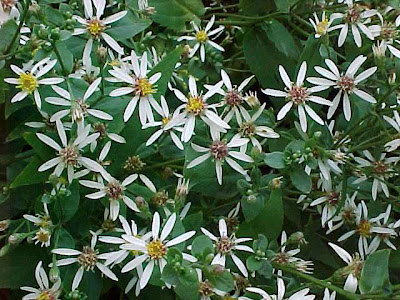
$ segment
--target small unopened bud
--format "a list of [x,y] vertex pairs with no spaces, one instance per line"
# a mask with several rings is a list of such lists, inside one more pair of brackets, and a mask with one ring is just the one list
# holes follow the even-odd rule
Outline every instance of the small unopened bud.
[[184,58],[188,58],[189,56],[190,51],[191,53],[191,47],[189,45],[185,45],[181,55],[183,59]]
[[295,244],[299,246],[302,245],[307,245],[308,243],[305,238],[303,232],[298,231],[290,235],[288,240],[287,243],[288,244]]
[[4,220],[0,221],[0,232],[5,231],[9,228],[10,220]]
[[314,134],[314,138],[319,139],[321,137],[322,133],[321,131],[316,131]]
[[215,265],[212,265],[212,270],[215,275],[222,275],[224,273],[225,269],[225,267],[221,265],[217,264],[213,264]]
[[277,177],[272,179],[270,184],[273,189],[279,189],[281,186],[283,182],[282,183],[282,179],[283,177],[281,176],[279,177]]
[[11,248],[10,244],[7,244],[1,248],[0,251],[0,257],[2,257],[6,255],[10,249]]
[[148,204],[143,197],[139,196],[138,195],[135,199],[135,202],[139,209],[142,211],[143,211],[145,207],[146,209],[148,206]]
[[248,105],[252,108],[256,108],[260,106],[260,102],[257,96],[257,92],[251,92],[251,91],[247,94],[246,94],[244,98]]
[[54,264],[52,268],[50,269],[49,276],[50,281],[54,283],[55,282],[59,280],[60,279],[60,275],[59,268]]
[[250,154],[253,159],[253,160],[257,162],[258,161],[263,160],[264,156],[262,151],[257,147],[253,147],[251,150]]
[[214,254],[212,253],[211,253],[206,256],[204,262],[205,260],[205,264],[211,264],[211,263],[214,258]]
[[13,245],[17,245],[18,244],[25,238],[25,234],[17,233],[10,235],[8,239],[8,242]]
[[257,196],[255,194],[247,196],[247,202],[251,204],[251,203],[255,203],[257,199]]
[[30,5],[29,6],[29,11],[35,14],[38,14],[39,13],[41,9],[39,5],[36,1],[32,1]]
[[105,47],[101,46],[97,48],[97,53],[96,51],[97,56],[101,62],[105,62],[107,58],[107,49]]

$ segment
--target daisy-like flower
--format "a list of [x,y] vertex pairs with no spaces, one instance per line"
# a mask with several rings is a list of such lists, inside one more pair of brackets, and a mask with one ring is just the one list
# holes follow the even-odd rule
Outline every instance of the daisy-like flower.
[[46,228],[52,226],[53,224],[51,220],[47,205],[46,203],[43,203],[43,207],[44,213],[40,214],[33,215],[25,214],[23,216],[25,219],[33,223],[34,223],[35,226],[40,227]]
[[[357,192],[354,192],[352,196],[351,197],[347,195],[345,202],[342,208],[341,209],[340,213],[332,218],[332,222],[328,222],[328,225],[329,229],[326,234],[328,234],[338,229],[344,225],[345,224],[350,225],[354,225],[357,218],[357,216],[359,212],[357,209],[357,205],[355,204],[355,200],[357,196]],[[334,225],[332,224],[337,223]]]
[[330,27],[334,19],[330,18],[329,20],[327,16],[326,17],[326,12],[324,11],[321,16],[321,20],[319,20],[319,18],[316,13],[313,14],[314,18],[314,21],[311,17],[309,20],[313,27],[314,27],[315,33],[315,38],[319,38],[326,35],[329,32],[333,30]]
[[329,108],[327,117],[330,119],[337,109],[341,99],[343,98],[343,109],[345,118],[348,122],[351,117],[351,109],[349,96],[354,93],[356,95],[360,98],[370,103],[376,103],[376,99],[364,91],[358,88],[359,84],[371,76],[377,71],[377,67],[372,67],[362,72],[356,76],[356,74],[363,63],[367,60],[367,56],[360,55],[351,63],[345,73],[340,73],[338,68],[333,61],[326,59],[325,62],[329,69],[328,70],[318,66],[314,67],[316,71],[325,78],[311,77],[307,78],[308,82],[315,84],[322,90],[332,87],[340,90],[334,98],[332,104]]
[[[121,245],[121,249],[139,251],[139,255],[124,266],[121,271],[123,273],[128,272],[147,262],[147,264],[140,279],[140,288],[143,289],[147,284],[153,272],[155,265],[159,265],[161,274],[167,262],[165,258],[168,248],[182,243],[193,237],[196,231],[190,231],[182,234],[168,241],[167,238],[173,230],[176,220],[176,215],[175,213],[170,216],[166,222],[160,234],[161,222],[158,212],[155,212],[152,223],[151,234],[151,238],[147,241],[137,238],[129,236],[121,236],[130,241],[130,244]],[[188,259],[192,261],[196,261],[196,259],[190,255],[183,253],[183,258]]]
[[386,211],[382,214],[382,218],[378,220],[377,219],[376,225],[379,227],[392,229],[394,230],[390,233],[386,233],[376,234],[376,235],[372,241],[369,246],[368,252],[371,253],[375,252],[378,249],[381,242],[384,242],[387,246],[396,251],[396,246],[389,240],[398,237],[398,233],[394,231],[400,227],[400,219],[396,222],[389,223],[389,219],[391,211],[391,204],[389,204]]
[[331,18],[338,19],[342,19],[345,23],[331,27],[331,30],[335,30],[340,29],[340,32],[338,40],[338,46],[341,47],[344,43],[348,34],[350,28],[355,42],[358,47],[362,47],[362,40],[361,36],[360,31],[366,35],[370,40],[374,40],[374,36],[370,29],[366,26],[371,20],[369,18],[377,14],[377,10],[367,10],[363,11],[361,6],[353,3],[353,0],[346,0],[346,4],[348,5],[346,13],[335,13],[331,15]]
[[248,143],[251,142],[253,146],[258,148],[262,152],[262,146],[258,140],[257,141],[257,136],[264,138],[278,138],[281,136],[271,128],[267,126],[261,125],[256,124],[257,120],[261,115],[264,110],[266,104],[264,103],[252,116],[246,111],[243,115],[243,119],[238,122],[239,126],[238,130],[239,132],[235,135],[233,139],[245,139],[247,142],[241,148],[241,152],[246,152],[247,146]]
[[244,97],[243,97],[247,104],[252,108],[256,108],[260,106],[260,102],[257,96],[257,91],[251,92],[253,91],[248,91],[250,92],[246,93]]
[[9,20],[12,19],[16,20],[18,19],[20,15],[18,10],[16,6],[17,0],[3,0],[1,1],[0,2],[0,27]]
[[220,237],[217,237],[205,228],[201,228],[201,231],[214,242],[214,246],[217,253],[212,261],[211,265],[216,265],[214,264],[225,266],[227,257],[230,257],[241,273],[246,277],[248,277],[248,272],[245,265],[235,253],[235,251],[244,251],[254,253],[254,250],[248,246],[239,244],[244,242],[251,241],[251,238],[238,238],[233,234],[229,236],[227,227],[225,219],[219,219],[219,231]]
[[279,66],[280,75],[286,87],[284,91],[269,89],[262,90],[266,95],[277,97],[285,97],[288,102],[280,109],[277,116],[277,120],[282,120],[293,106],[297,106],[301,127],[305,133],[307,130],[307,122],[306,113],[315,121],[321,125],[324,125],[324,122],[308,104],[309,101],[323,105],[332,106],[331,102],[321,97],[312,95],[312,93],[324,90],[320,87],[316,87],[308,88],[304,86],[304,82],[307,70],[307,63],[304,61],[301,66],[295,83],[291,81],[283,66]]
[[107,113],[97,109],[91,109],[87,103],[87,100],[91,97],[98,87],[101,82],[101,78],[98,78],[91,84],[85,92],[82,98],[73,99],[70,93],[64,89],[57,86],[52,87],[55,92],[62,97],[49,97],[45,98],[45,101],[51,104],[68,107],[68,109],[61,110],[56,113],[51,117],[50,121],[53,122],[57,119],[61,119],[69,115],[70,115],[73,122],[78,122],[83,124],[80,125],[84,126],[84,118],[88,115],[104,120],[111,120],[114,118]]
[[[225,106],[224,110],[222,115],[225,115],[224,120],[227,123],[229,123],[234,115],[235,115],[238,123],[241,123],[242,120],[241,115],[248,116],[246,109],[242,105],[244,101],[244,97],[242,93],[244,89],[254,77],[253,75],[244,80],[238,87],[232,85],[231,81],[228,74],[223,70],[221,70],[222,81],[226,89],[221,88],[217,90],[217,93],[223,96],[223,100],[221,104]],[[211,90],[215,87],[205,85],[205,87]]]
[[344,269],[344,275],[348,275],[347,276],[344,286],[344,289],[351,292],[355,293],[358,287],[358,282],[360,278],[361,273],[364,261],[357,252],[352,257],[347,251],[340,247],[332,243],[328,243],[329,245],[347,265]]
[[168,130],[177,125],[184,123],[183,134],[182,132],[181,138],[183,142],[188,142],[194,133],[196,118],[200,117],[210,128],[212,135],[217,131],[225,132],[225,129],[229,129],[231,127],[216,114],[216,104],[207,104],[207,99],[214,95],[218,89],[223,85],[222,81],[202,96],[202,93],[198,93],[196,82],[194,77],[190,76],[189,79],[189,95],[186,97],[183,93],[176,89],[173,90],[177,98],[185,103],[178,107],[171,121],[165,126],[165,130]]
[[4,81],[10,84],[16,85],[21,91],[16,94],[11,100],[11,103],[17,102],[23,100],[29,95],[33,94],[34,100],[39,110],[41,109],[41,99],[40,95],[39,90],[40,85],[53,85],[58,84],[64,81],[64,79],[55,77],[49,78],[45,78],[41,79],[41,77],[48,73],[55,65],[57,62],[57,60],[50,60],[50,58],[45,58],[40,61],[34,65],[29,67],[27,71],[20,68],[15,65],[10,65],[10,67],[20,78],[5,78]]
[[[84,65],[82,61],[82,66],[78,66],[80,67],[73,73],[67,76],[70,78],[80,79],[84,80],[90,84],[94,82],[100,75],[100,68],[92,65],[91,59],[88,59],[90,60],[85,63],[88,63]],[[112,51],[109,52],[112,53]]]
[[156,110],[157,114],[163,115],[163,110],[153,96],[157,91],[155,84],[161,77],[161,73],[155,73],[149,79],[148,76],[149,71],[148,69],[147,52],[144,52],[140,60],[140,66],[139,63],[139,59],[133,50],[131,53],[131,62],[133,70],[133,77],[128,70],[115,67],[108,72],[115,77],[118,81],[126,83],[130,86],[126,87],[121,87],[114,90],[110,93],[110,97],[115,97],[130,94],[134,95],[130,101],[124,112],[124,121],[127,122],[131,117],[135,109],[138,102],[139,102],[139,117],[142,125],[146,124],[148,119],[149,123],[154,123],[154,118],[152,108]]
[[250,287],[246,288],[246,291],[260,295],[262,300],[311,300],[315,299],[315,295],[309,295],[310,289],[306,288],[299,291],[295,293],[289,297],[285,297],[286,289],[284,281],[281,277],[283,272],[279,271],[278,274],[277,284],[278,288],[278,294],[276,295],[269,295],[268,293],[261,289],[256,287]]
[[57,157],[49,160],[41,165],[38,170],[40,172],[45,171],[51,168],[55,167],[53,174],[58,177],[62,174],[63,170],[67,169],[68,180],[70,183],[74,179],[75,173],[75,169],[83,166],[89,170],[100,173],[104,171],[103,167],[93,160],[82,156],[81,152],[86,145],[90,144],[93,140],[98,138],[99,134],[97,133],[89,135],[90,125],[89,125],[79,134],[75,140],[68,142],[64,127],[60,120],[56,120],[57,131],[61,141],[61,146],[51,138],[41,133],[36,133],[37,136],[41,141],[57,151]]
[[287,241],[287,235],[285,231],[282,231],[281,238],[281,242],[280,251],[274,254],[276,255],[271,259],[278,264],[289,264],[296,268],[299,271],[305,273],[312,274],[313,270],[313,263],[310,261],[306,261],[300,258],[295,257],[299,252],[300,254],[300,249],[298,248],[286,251]]
[[[387,198],[390,194],[385,181],[386,180],[395,175],[395,171],[392,167],[392,165],[400,160],[400,157],[386,157],[386,153],[381,153],[379,160],[375,159],[369,151],[367,150],[363,151],[363,153],[368,160],[360,157],[354,157],[354,159],[362,170],[369,171],[370,175],[373,179],[372,190],[372,194],[373,200],[376,200],[378,192],[384,191],[383,192]],[[358,184],[365,181],[370,177],[364,174],[358,179],[353,182],[354,184]]]
[[346,233],[339,237],[338,242],[344,241],[349,238],[355,234],[359,235],[358,245],[358,249],[360,254],[362,258],[369,254],[370,249],[368,244],[368,240],[372,237],[373,234],[395,234],[394,229],[381,227],[376,225],[376,222],[382,218],[382,215],[374,218],[368,218],[368,210],[366,205],[364,201],[361,201],[357,208],[358,211],[355,224],[356,228]]
[[398,58],[400,58],[400,50],[394,46],[398,46],[400,43],[400,34],[399,30],[400,22],[395,23],[384,21],[382,17],[380,17],[381,21],[381,25],[374,25],[370,26],[370,30],[374,33],[375,38],[380,39],[380,43],[375,48],[377,51],[381,47],[380,55],[384,57],[387,47],[392,54]]
[[[323,204],[323,206],[321,214],[321,219],[322,227],[326,227],[325,226],[328,222],[332,224],[332,218],[335,216],[337,209],[339,203],[341,198],[340,187],[334,189],[333,190],[331,186],[329,190],[325,191],[325,195],[322,196],[318,198],[311,202],[310,206],[314,206],[318,205],[319,206]],[[327,225],[331,228],[332,226]]]
[[79,264],[79,268],[74,277],[72,284],[72,291],[78,288],[81,281],[85,272],[91,271],[93,272],[95,268],[99,269],[102,274],[115,281],[118,281],[118,279],[114,273],[106,266],[100,261],[105,259],[107,257],[103,254],[99,254],[99,252],[96,248],[97,239],[97,235],[93,232],[91,232],[92,236],[90,246],[84,246],[82,251],[66,248],[61,248],[53,249],[52,253],[59,255],[71,256],[75,256],[74,258],[70,258],[62,259],[55,262],[56,266],[63,266],[73,264]]
[[[168,130],[165,129],[165,127],[171,120],[173,118],[169,111],[168,105],[166,101],[164,96],[161,96],[161,104],[162,112],[161,116],[163,120],[152,123],[148,123],[141,128],[145,129],[151,127],[160,126],[161,128],[153,133],[147,141],[145,146],[148,146],[152,144],[164,134],[162,133],[169,133],[170,136],[173,142],[176,146],[178,149],[182,150],[184,149],[183,145],[178,136],[174,131],[174,130],[178,131],[182,131],[182,128],[178,127],[174,127]],[[176,126],[182,125],[183,121],[182,120],[182,124],[177,124]]]
[[232,168],[240,174],[247,175],[247,171],[242,168],[234,159],[237,159],[242,161],[251,163],[253,160],[251,157],[244,153],[237,151],[230,150],[231,148],[240,147],[248,141],[244,139],[233,139],[229,142],[222,140],[218,137],[216,137],[208,148],[197,145],[193,143],[191,145],[196,152],[205,153],[191,161],[187,166],[188,169],[192,168],[200,164],[209,158],[213,158],[211,159],[214,160],[217,179],[219,184],[222,184],[223,163],[225,162]]
[[136,212],[140,211],[137,206],[136,203],[125,194],[126,187],[132,183],[138,178],[138,174],[133,174],[129,176],[121,183],[106,172],[102,172],[101,175],[107,182],[106,186],[102,181],[98,182],[87,180],[80,180],[79,183],[89,188],[99,189],[99,191],[91,194],[86,195],[87,198],[92,199],[99,199],[105,197],[109,200],[109,204],[110,216],[113,221],[117,219],[120,209],[120,199],[131,209]]
[[[42,299],[44,300],[49,299],[54,300],[58,300],[61,293],[61,280],[59,279],[54,283],[52,287],[50,287],[49,279],[42,265],[42,261],[39,261],[36,267],[35,272],[35,277],[38,284],[39,288],[28,287],[26,286],[21,287],[21,290],[29,292],[29,294],[25,295],[21,300],[38,299]],[[0,5],[1,7],[1,2]]]
[[[103,19],[102,18],[106,4],[106,0],[87,0],[83,2],[84,6],[85,14],[85,19],[79,16],[75,15],[72,17],[85,27],[81,28],[74,29],[73,35],[80,35],[85,33],[89,33],[89,38],[85,46],[83,54],[83,63],[88,66],[93,45],[93,41],[102,39],[115,51],[120,54],[124,53],[123,49],[110,35],[106,33],[107,29],[111,27],[109,25],[123,18],[127,13],[127,11],[121,11],[115,14],[110,16]],[[96,10],[96,14],[94,14],[93,5]]]
[[[393,110],[394,118],[391,118],[387,116],[383,116],[384,120],[387,122],[400,134],[400,117],[399,113],[395,110]],[[395,150],[399,148],[400,146],[400,138],[397,138],[385,144],[386,151],[390,152]]]
[[193,22],[191,23],[195,31],[194,36],[183,36],[177,39],[179,41],[186,40],[190,41],[194,41],[196,42],[189,54],[189,57],[192,57],[198,50],[200,47],[200,57],[202,62],[206,61],[205,60],[205,45],[207,44],[216,49],[223,52],[224,48],[219,45],[213,41],[212,41],[210,37],[214,36],[220,33],[224,30],[224,26],[220,26],[212,31],[211,29],[215,21],[215,16],[212,17],[204,29],[198,26]]

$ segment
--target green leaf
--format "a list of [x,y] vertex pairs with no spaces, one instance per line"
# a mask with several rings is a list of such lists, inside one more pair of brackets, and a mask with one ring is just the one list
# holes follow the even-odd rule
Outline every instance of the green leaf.
[[68,231],[62,227],[59,227],[55,232],[54,237],[52,241],[53,244],[54,242],[54,248],[68,248],[72,249],[75,247],[75,243],[74,239]]
[[275,0],[275,4],[276,4],[278,10],[284,12],[289,12],[291,7],[297,2],[299,1],[297,0]]
[[142,32],[149,27],[152,23],[150,19],[141,19],[130,12],[128,12],[127,15],[120,20],[112,24],[111,28],[105,31],[116,40],[119,41],[129,39]]
[[274,4],[272,0],[240,0],[239,3],[240,7],[246,15],[262,15],[266,14],[270,11],[276,9]]
[[0,257],[0,288],[6,288],[17,289],[23,286],[37,286],[34,274],[37,263],[41,260],[43,261],[43,266],[47,265],[45,258],[48,257],[43,249],[43,248],[25,243],[15,248],[11,248],[7,254],[3,257]]
[[184,267],[180,272],[178,276],[179,281],[175,288],[175,291],[178,296],[182,299],[188,300],[195,299],[193,300],[198,299],[198,277],[196,271],[193,269],[188,267]]
[[315,35],[310,35],[310,36],[304,44],[302,53],[298,62],[299,62],[300,65],[303,61],[307,61],[308,76],[317,74],[313,67],[317,65],[324,66],[324,64],[323,60],[319,54],[319,51],[321,43],[321,39],[317,39],[313,36]]
[[54,156],[54,150],[48,146],[38,139],[35,133],[28,132],[24,134],[23,135],[23,136],[26,141],[33,149],[38,156],[44,161],[48,160],[51,156]]
[[257,257],[253,255],[251,256],[249,256],[246,261],[246,265],[249,271],[254,272],[260,270],[263,265],[263,260],[255,258]]
[[296,167],[292,169],[290,173],[290,177],[291,181],[296,188],[301,191],[305,193],[309,193],[311,190],[312,186],[312,182],[311,178],[304,170],[302,166],[296,166]]
[[238,236],[250,236],[254,238],[258,237],[259,234],[264,234],[269,240],[273,240],[277,238],[280,234],[282,230],[283,222],[283,215],[284,217],[282,198],[282,191],[278,189],[272,191],[269,199],[265,204],[263,208],[255,219],[250,222],[245,222],[240,225]]
[[204,235],[196,237],[193,241],[191,251],[194,256],[200,256],[204,257],[210,253],[212,253],[214,249],[212,241],[206,236]]
[[292,36],[285,26],[279,22],[275,20],[267,24],[266,29],[267,35],[269,40],[273,42],[277,49],[286,56],[297,60],[300,53],[296,44]]
[[153,68],[149,74],[150,76],[159,72],[162,74],[161,78],[157,82],[157,92],[154,98],[158,99],[162,95],[164,95],[167,89],[168,83],[171,79],[176,64],[180,59],[183,49],[182,47],[178,47],[175,49],[166,56]]
[[271,152],[273,153],[269,153],[265,154],[264,162],[269,166],[276,169],[281,169],[285,168],[284,157],[284,156],[282,152]]
[[[35,156],[22,171],[14,180],[11,185],[11,188],[15,188],[21,186],[34,184],[41,183],[47,180],[48,176],[49,176],[49,172],[38,172],[38,169],[42,163],[40,159],[39,158]],[[35,174],[34,176],[32,175]]]
[[12,41],[15,34],[17,33],[18,27],[15,21],[14,20],[10,20],[3,24],[0,30],[0,52],[4,52],[9,46]]
[[217,265],[213,265],[207,267],[203,269],[203,271],[205,278],[207,278],[216,289],[226,292],[228,292],[234,289],[234,284],[233,275],[228,271],[222,268],[221,266]]
[[58,52],[60,57],[61,57],[61,62],[59,59],[58,63],[63,70],[69,73],[71,73],[73,68],[73,56],[71,52],[69,51],[64,42],[59,40],[55,43],[55,47]]
[[360,280],[359,287],[362,294],[370,293],[375,292],[381,291],[385,286],[389,285],[389,271],[388,273],[390,250],[386,249],[384,250],[379,250],[374,253],[369,255],[365,261],[363,267]]
[[80,198],[79,189],[79,185],[77,180],[74,180],[68,187],[67,195],[63,197],[61,196],[57,198],[55,205],[55,210],[59,219],[66,221],[70,220],[75,214],[77,211],[79,207]]
[[260,213],[264,205],[264,198],[260,195],[250,195],[248,196],[243,196],[241,202],[243,213],[246,221],[250,221],[256,218]]
[[200,17],[204,14],[205,10],[204,6],[201,0],[149,0],[149,6],[154,7],[156,12],[152,17],[154,21],[158,23],[171,29],[180,30],[185,29],[185,23],[191,21],[200,21]]
[[279,64],[283,62],[288,62],[287,57],[277,50],[274,44],[269,40],[265,31],[261,28],[251,28],[245,33],[243,43],[243,49],[246,60],[251,70],[260,82],[263,87],[279,87],[275,74],[277,72]]

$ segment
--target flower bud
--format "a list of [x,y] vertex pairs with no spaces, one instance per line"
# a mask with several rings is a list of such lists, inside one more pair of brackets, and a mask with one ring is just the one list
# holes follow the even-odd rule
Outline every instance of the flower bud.
[[0,257],[2,257],[6,255],[10,249],[11,248],[10,244],[7,244],[1,248],[0,251]]
[[6,219],[8,220],[1,220],[0,223],[0,232],[5,231],[9,228],[10,220]]
[[106,61],[107,57],[107,48],[106,48],[102,46],[101,46],[97,48],[97,53],[96,51],[97,57],[100,59],[98,60],[104,63]]
[[15,233],[11,235],[10,235],[8,239],[8,242],[13,245],[17,245],[18,244],[25,238],[25,234],[19,233]]
[[59,280],[60,278],[60,274],[59,269],[54,263],[53,266],[50,270],[49,275],[49,277],[50,281],[54,283],[55,282]]
[[298,231],[290,235],[288,239],[287,244],[295,244],[301,246],[299,245],[304,245],[308,244],[308,243],[305,238],[303,232]]

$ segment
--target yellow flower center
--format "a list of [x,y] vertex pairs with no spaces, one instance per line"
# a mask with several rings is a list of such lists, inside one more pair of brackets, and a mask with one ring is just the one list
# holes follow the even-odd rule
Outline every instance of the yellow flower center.
[[146,78],[140,78],[136,80],[135,85],[135,93],[141,97],[156,93],[157,90],[154,88],[152,83]]
[[361,220],[358,226],[358,231],[361,236],[365,237],[369,237],[371,233],[370,231],[372,226],[370,222],[367,220]]
[[327,31],[329,23],[329,20],[326,18],[325,18],[319,22],[316,26],[317,27],[316,29],[316,33],[320,35],[325,35]]
[[166,126],[169,122],[171,119],[168,117],[164,117],[163,119],[162,117],[162,122],[163,126]]
[[154,240],[148,244],[147,247],[148,256],[152,259],[154,260],[158,260],[162,258],[166,255],[166,250],[167,250],[163,243],[159,240]]
[[20,76],[19,80],[19,84],[17,87],[26,92],[29,94],[31,94],[39,85],[35,76],[29,72],[25,72],[27,73],[21,73]]
[[52,300],[56,299],[55,295],[51,294],[49,291],[45,290],[43,291],[37,296],[36,300]]
[[201,97],[190,97],[187,102],[186,107],[187,112],[195,115],[199,115],[204,109],[204,103]]
[[90,20],[87,25],[87,30],[92,36],[97,38],[103,31],[105,27],[101,21],[99,19],[95,18],[91,20]]
[[43,243],[47,243],[49,241],[50,237],[50,232],[42,228],[36,233],[36,238],[39,242]]
[[208,40],[208,36],[206,32],[203,30],[201,30],[197,32],[195,36],[196,40],[202,43],[204,43]]
[[115,59],[111,61],[108,63],[109,65],[115,67],[119,67],[120,65],[120,63],[118,59]]

